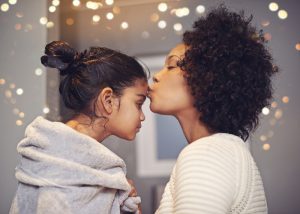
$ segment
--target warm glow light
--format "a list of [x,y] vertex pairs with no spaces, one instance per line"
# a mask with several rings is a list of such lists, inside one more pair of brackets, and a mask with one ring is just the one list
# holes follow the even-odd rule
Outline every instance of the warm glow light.
[[283,10],[279,10],[278,13],[278,17],[281,19],[285,19],[289,16],[288,15],[287,11]]
[[70,26],[74,24],[74,19],[70,18],[67,18],[66,20],[66,24]]
[[22,95],[24,91],[23,90],[22,88],[18,88],[16,91],[16,92],[18,95]]
[[49,28],[50,28],[54,27],[54,23],[52,21],[48,21],[50,22],[47,22],[46,27]]
[[48,21],[47,17],[41,17],[40,20],[40,24],[45,25],[46,25]]
[[19,115],[20,118],[24,118],[25,116],[24,112],[20,112]]
[[105,2],[107,5],[111,5],[114,4],[114,0],[105,0]]
[[14,5],[17,3],[17,0],[9,0],[9,2],[8,0],[9,4]]
[[7,12],[9,9],[9,5],[6,3],[4,3],[1,5],[1,9],[3,12]]
[[110,12],[106,14],[106,18],[109,20],[112,20],[114,17],[113,13]]
[[43,113],[48,114],[50,111],[51,110],[47,107],[44,107],[43,109]]
[[177,23],[173,25],[173,29],[178,32],[179,31],[181,31],[183,27],[182,28],[182,24],[178,23]]
[[12,96],[12,94],[10,90],[6,90],[5,92],[5,96],[8,98],[11,98]]
[[177,17],[181,17],[188,16],[190,11],[189,12],[189,8],[185,7],[183,8],[181,8],[177,9],[175,13]]
[[260,138],[261,141],[263,142],[267,141],[267,137],[265,135],[261,135]]
[[37,68],[35,71],[35,75],[40,76],[42,75],[43,71],[41,68]]
[[280,119],[282,117],[283,113],[281,109],[277,109],[274,115],[276,119]]
[[203,14],[205,11],[205,6],[201,5],[198,5],[196,8],[196,12],[199,14]]
[[158,22],[158,27],[162,29],[166,28],[167,24],[166,21],[162,20]]
[[267,151],[270,150],[270,144],[266,143],[264,144],[263,145],[263,150]]
[[15,26],[15,30],[21,30],[22,26],[20,23],[17,23]]
[[56,11],[56,7],[54,6],[50,6],[49,8],[49,12],[53,13],[54,12]]
[[277,101],[276,103],[275,101],[271,103],[271,106],[272,108],[276,108],[277,106]]
[[298,51],[300,51],[300,43],[298,43],[295,45],[295,49]]
[[161,12],[163,12],[167,11],[168,7],[166,3],[160,3],[158,6],[158,10]]
[[0,79],[0,85],[4,85],[6,81],[4,80],[6,79]]
[[18,108],[14,108],[13,111],[13,112],[15,115],[19,114],[20,110]]
[[113,8],[113,13],[118,14],[120,14],[121,9],[119,9],[121,8],[116,6],[114,7]]
[[264,37],[266,41],[270,41],[272,39],[272,35],[270,33],[266,33],[265,32]]
[[150,18],[152,22],[157,22],[159,19],[159,15],[157,13],[153,13]]
[[271,2],[269,5],[270,12],[271,11],[277,11],[279,8],[278,4],[274,2]]
[[59,0],[53,0],[52,3],[52,5],[57,6],[59,6],[60,2]]
[[17,126],[19,126],[23,125],[23,122],[21,120],[17,120],[16,123]]
[[99,15],[94,15],[92,19],[93,19],[93,22],[99,22],[101,18]]
[[122,30],[123,29],[127,29],[129,26],[127,22],[122,22],[121,25]]
[[73,3],[72,1],[73,6],[78,7],[80,4],[80,0],[73,0]]
[[288,103],[289,101],[289,97],[288,96],[284,96],[283,98],[282,96],[282,102],[284,103]]
[[270,25],[270,21],[266,20],[265,20],[261,22],[261,25],[264,27],[266,27]]
[[99,2],[88,1],[86,4],[86,6],[88,9],[97,10],[98,8],[104,6]]
[[270,110],[266,107],[265,106],[262,110],[262,112],[264,115],[268,115],[270,112]]
[[8,86],[12,89],[13,89],[17,86],[13,83],[12,83]]
[[23,13],[19,12],[17,12],[16,15],[18,18],[22,18],[24,16]]

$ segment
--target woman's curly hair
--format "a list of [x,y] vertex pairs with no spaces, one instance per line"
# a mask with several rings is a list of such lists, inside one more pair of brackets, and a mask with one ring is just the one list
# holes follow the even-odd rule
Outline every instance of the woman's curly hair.
[[272,97],[272,91],[271,76],[278,71],[277,67],[272,65],[273,58],[265,46],[266,42],[261,31],[257,32],[256,28],[250,25],[252,17],[248,18],[244,17],[244,12],[237,13],[230,12],[223,4],[208,13],[206,17],[202,17],[194,23],[193,30],[185,32],[183,36],[183,42],[188,48],[183,59],[179,65],[186,73],[185,77],[195,99],[194,105],[201,114],[200,119],[212,132],[221,132],[230,133],[239,136],[245,140],[249,137],[249,133],[257,127],[259,120],[259,116],[263,107],[268,106]]

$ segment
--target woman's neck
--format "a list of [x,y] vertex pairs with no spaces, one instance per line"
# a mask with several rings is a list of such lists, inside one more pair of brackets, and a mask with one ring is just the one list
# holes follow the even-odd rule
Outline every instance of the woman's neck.
[[200,116],[196,109],[193,108],[193,109],[186,110],[182,112],[175,116],[179,122],[186,138],[189,144],[200,138],[208,136],[212,134],[214,134],[208,130],[207,126],[200,122],[199,117]]
[[94,121],[91,120],[91,118],[85,115],[77,115],[67,122],[66,123],[68,126],[81,133],[93,138],[99,142],[101,142],[110,135],[105,128],[102,120],[100,121],[97,120],[97,119]]

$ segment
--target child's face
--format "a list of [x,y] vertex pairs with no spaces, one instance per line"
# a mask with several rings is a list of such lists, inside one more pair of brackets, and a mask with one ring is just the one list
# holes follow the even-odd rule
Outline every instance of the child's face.
[[137,80],[134,86],[128,87],[123,90],[123,95],[119,99],[118,105],[114,105],[114,115],[110,119],[110,126],[112,134],[124,139],[128,140],[132,140],[135,138],[136,134],[141,128],[141,122],[145,120],[145,116],[142,110],[142,106],[146,98],[148,85],[146,81],[142,80]]

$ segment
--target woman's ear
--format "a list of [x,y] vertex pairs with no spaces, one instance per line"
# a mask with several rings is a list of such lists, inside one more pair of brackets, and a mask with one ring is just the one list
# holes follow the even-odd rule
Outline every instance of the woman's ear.
[[98,107],[101,103],[101,107],[102,106],[104,111],[108,114],[111,114],[113,111],[113,90],[109,87],[105,87],[100,93],[98,96],[97,103]]

